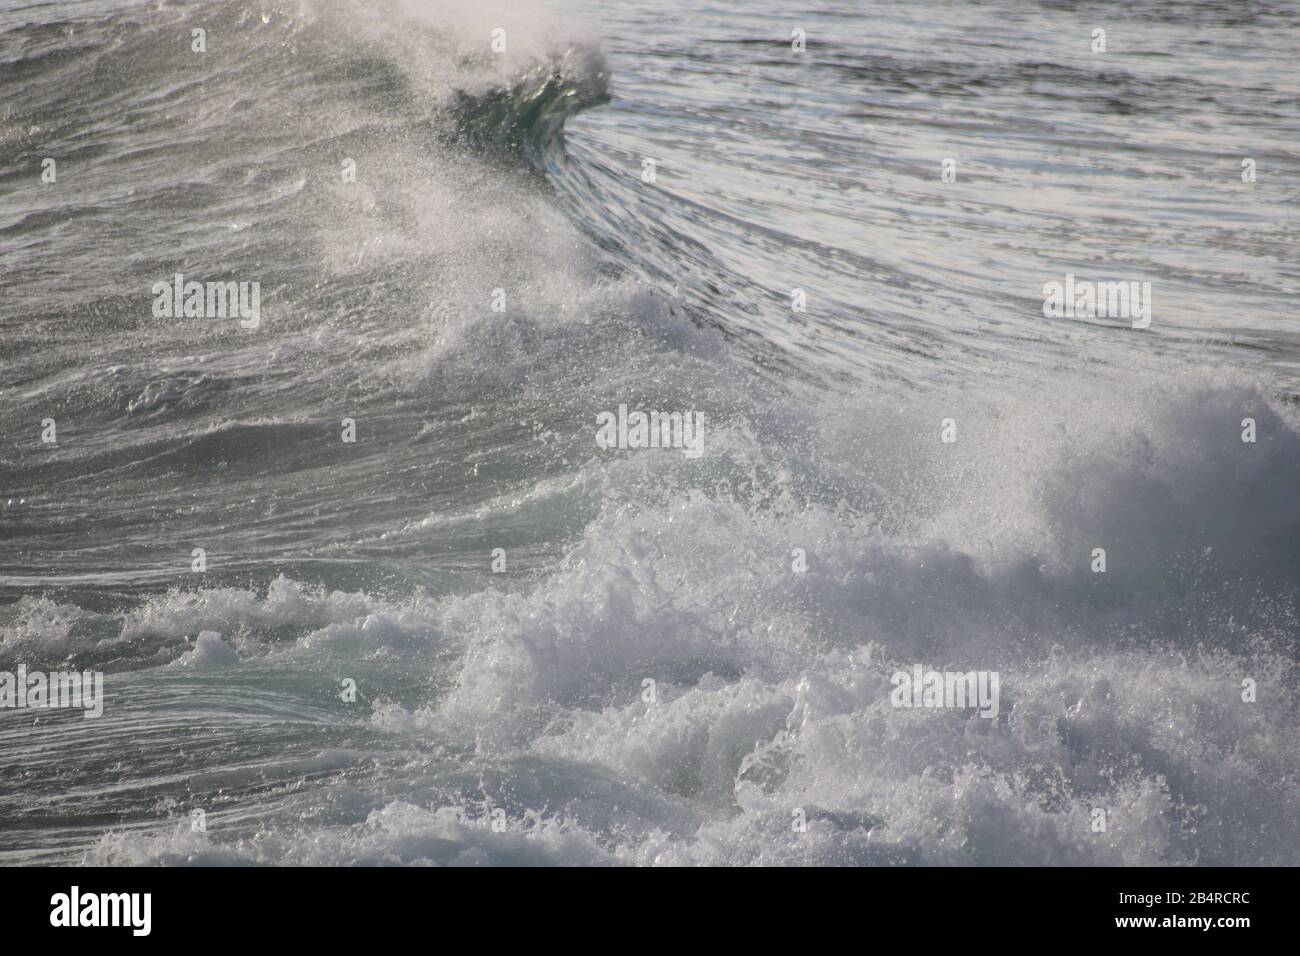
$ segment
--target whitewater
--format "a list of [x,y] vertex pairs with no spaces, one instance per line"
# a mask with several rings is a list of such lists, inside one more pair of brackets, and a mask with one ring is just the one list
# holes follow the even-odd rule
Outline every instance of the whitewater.
[[[1300,330],[1295,311],[1300,243],[1300,11],[1294,2],[1096,3],[1079,12],[1036,0],[820,3],[472,2],[16,0],[0,9],[0,672],[102,672],[101,712],[0,707],[0,863],[33,864],[619,865],[1300,865]],[[1045,314],[1043,287],[1065,281],[1151,283],[1149,328],[1112,316]],[[997,707],[895,707],[891,676],[916,669],[997,674]],[[153,309],[189,282],[257,284],[258,324]],[[697,422],[701,454],[598,436],[629,409]]]

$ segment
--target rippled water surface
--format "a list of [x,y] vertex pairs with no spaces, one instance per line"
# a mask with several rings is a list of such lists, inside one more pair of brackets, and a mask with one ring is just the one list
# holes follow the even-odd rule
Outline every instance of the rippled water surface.
[[[0,669],[105,671],[104,714],[0,709],[0,861],[7,863],[1300,864],[1300,689],[1295,668],[1300,567],[1297,274],[1300,184],[1300,8],[1293,2],[716,3],[132,3],[101,1],[0,7]],[[891,707],[891,673],[914,665],[1001,673],[1000,716]],[[152,286],[179,273],[200,281],[259,281],[261,322],[154,317]],[[595,417],[620,406],[702,414],[706,451],[600,449]],[[1065,279],[1150,282],[1153,319],[1044,317],[1043,286]]]

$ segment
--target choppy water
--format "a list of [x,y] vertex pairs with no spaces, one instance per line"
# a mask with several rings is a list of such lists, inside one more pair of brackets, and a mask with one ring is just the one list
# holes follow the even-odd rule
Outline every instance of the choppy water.
[[[321,2],[3,4],[0,34],[0,668],[105,670],[104,714],[0,709],[0,858],[2,862],[1219,864],[1300,864],[1300,689],[1296,675],[1300,550],[1297,294],[1300,9],[1295,2],[824,2],[796,12],[782,3],[392,4]],[[890,674],[913,665],[1001,674],[1001,714],[892,708]],[[154,317],[152,285],[179,272],[191,279],[260,281],[261,323]],[[1043,317],[1043,284],[1064,278],[1150,281],[1153,323]],[[706,453],[598,448],[595,416],[619,406],[703,414]]]

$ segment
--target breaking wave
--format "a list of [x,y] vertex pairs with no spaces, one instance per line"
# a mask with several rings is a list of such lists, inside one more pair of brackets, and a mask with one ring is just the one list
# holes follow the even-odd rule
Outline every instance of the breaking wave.
[[[979,340],[927,324],[968,293],[978,269],[965,261],[945,287],[927,268],[893,273],[830,218],[815,238],[778,229],[784,184],[753,204],[678,180],[646,191],[641,152],[736,148],[723,178],[764,182],[767,160],[739,161],[780,132],[752,113],[717,120],[735,139],[673,134],[708,110],[646,106],[600,120],[618,89],[617,58],[577,20],[514,6],[334,3],[215,3],[89,16],[55,4],[47,22],[0,20],[0,232],[16,297],[6,298],[0,431],[31,437],[43,417],[58,420],[58,443],[18,442],[0,451],[0,666],[107,671],[105,714],[86,735],[80,719],[0,714],[0,749],[26,772],[0,776],[3,862],[435,864],[1295,865],[1300,859],[1300,690],[1295,660],[1300,572],[1300,417],[1270,369],[1222,359],[1181,326],[1141,349],[1100,329],[1028,332],[1013,320]],[[151,318],[149,286],[174,273],[261,280],[265,320],[259,332]],[[606,451],[593,442],[596,415],[622,405],[701,414],[709,452],[696,462],[675,450]],[[802,325],[771,320],[790,258],[854,272],[879,310],[855,326],[853,303]],[[1001,674],[999,715],[891,707],[892,673],[913,665]],[[847,68],[848,47],[816,66],[830,75],[906,83],[889,62]],[[20,189],[45,154],[59,155],[67,190]],[[214,51],[196,67],[189,32],[201,21]],[[827,177],[821,210],[854,185]],[[706,53],[679,68],[726,72]],[[193,808],[206,810],[207,833],[191,831]],[[835,128],[813,131],[835,153]]]

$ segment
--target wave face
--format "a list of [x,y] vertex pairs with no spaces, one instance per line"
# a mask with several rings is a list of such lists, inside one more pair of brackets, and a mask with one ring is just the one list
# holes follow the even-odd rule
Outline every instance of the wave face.
[[[1294,252],[1300,109],[1285,61],[1297,35],[1287,3],[1101,4],[1115,57],[1088,54],[1093,16],[1024,0],[975,5],[830,4],[801,25],[768,2],[713,13],[634,0],[569,9],[469,3],[202,3],[145,7],[104,1],[31,6],[0,12],[0,669],[105,671],[104,716],[0,709],[0,859],[6,863],[1222,865],[1300,864],[1300,524]],[[1065,275],[1153,281],[1153,326],[1042,317],[1041,287]],[[1000,712],[891,706],[892,674],[914,667],[1000,674]],[[596,416],[620,407],[701,414],[705,451],[601,449]],[[258,280],[261,322],[155,317],[154,283]],[[1241,156],[1256,159],[1258,182],[1241,182]],[[807,54],[790,50],[792,28],[807,29]],[[939,179],[942,158],[957,158],[957,182]],[[790,312],[791,289],[807,291],[808,311]]]

